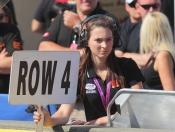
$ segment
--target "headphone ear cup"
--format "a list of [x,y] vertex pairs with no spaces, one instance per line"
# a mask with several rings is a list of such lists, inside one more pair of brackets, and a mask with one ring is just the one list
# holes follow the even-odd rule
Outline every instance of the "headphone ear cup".
[[114,43],[113,48],[121,47],[119,45],[119,36],[117,32],[119,31],[115,30],[113,31],[114,33],[113,32],[114,39]]
[[94,18],[102,16],[105,16],[102,14],[95,14],[97,15],[93,15],[85,19],[81,24],[81,31],[79,35],[79,48],[86,48],[88,43],[87,40],[87,30],[82,28],[84,27],[84,25],[89,21]]
[[114,41],[113,48],[116,48],[121,46],[121,43],[119,43],[120,36],[119,29],[117,26],[117,25],[114,21],[113,27],[113,31]]
[[84,48],[85,47],[87,46],[87,33],[86,29],[83,29],[80,34],[79,36],[80,40],[80,41],[79,44],[80,42],[80,47]]

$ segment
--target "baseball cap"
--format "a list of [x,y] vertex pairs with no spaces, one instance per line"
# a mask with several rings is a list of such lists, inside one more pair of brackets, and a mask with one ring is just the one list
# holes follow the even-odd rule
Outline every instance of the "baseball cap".
[[131,8],[135,8],[135,6],[136,0],[125,0],[125,1]]
[[129,4],[133,2],[135,0],[125,0],[125,2]]

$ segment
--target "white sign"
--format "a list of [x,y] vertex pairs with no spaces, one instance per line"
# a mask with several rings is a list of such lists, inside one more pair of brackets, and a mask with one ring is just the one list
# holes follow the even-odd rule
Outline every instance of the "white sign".
[[[49,104],[70,104],[75,102],[76,98],[79,67],[80,56],[79,52],[75,51],[69,52],[71,51],[15,51],[12,57],[12,61],[10,79],[9,102],[11,104],[38,104],[38,112],[42,114],[42,117],[44,116],[40,108],[41,106],[45,106]],[[37,124],[36,132],[43,132],[43,125],[44,117]]]
[[79,67],[80,56],[79,52],[75,51],[72,52],[68,51],[16,51],[13,55],[11,70],[10,84],[9,101],[10,104],[38,104],[44,106],[50,104],[61,104],[65,103],[69,104],[74,102],[76,98],[77,86]]

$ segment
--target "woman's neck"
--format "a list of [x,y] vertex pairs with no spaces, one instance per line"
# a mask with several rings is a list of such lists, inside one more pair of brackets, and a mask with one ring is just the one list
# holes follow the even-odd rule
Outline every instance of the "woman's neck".
[[105,58],[100,58],[96,56],[92,55],[91,58],[92,56],[93,64],[93,68],[96,73],[100,78],[101,76],[101,78],[103,81],[106,80],[107,75],[108,71],[108,68],[106,62],[107,59]]
[[95,70],[102,71],[107,70],[107,66],[104,64],[95,64],[94,67]]
[[95,70],[97,70],[102,71],[107,69],[106,60],[97,60],[95,61],[93,66]]
[[103,80],[101,81],[105,81],[107,76],[108,70],[107,66],[103,64],[103,65],[98,64],[97,66],[97,64],[94,66],[94,70],[98,76]]

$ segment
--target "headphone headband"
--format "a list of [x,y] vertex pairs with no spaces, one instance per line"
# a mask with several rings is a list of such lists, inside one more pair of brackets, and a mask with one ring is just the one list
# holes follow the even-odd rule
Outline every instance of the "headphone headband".
[[95,14],[97,15],[93,15],[88,17],[83,21],[81,25],[82,25],[82,29],[84,25],[84,24],[91,20],[92,19],[98,17],[105,16],[102,14]]
[[[79,35],[80,45],[81,48],[84,44],[88,43],[87,42],[87,30],[82,28],[84,27],[84,25],[89,21],[94,18],[105,16],[109,16],[108,15],[102,14],[98,14],[90,16],[84,20],[81,24],[81,31]],[[120,34],[119,36],[119,30],[115,21],[114,22],[113,27],[113,31],[114,41],[113,48],[119,47],[122,45],[122,41],[119,45],[119,38],[121,42]]]

